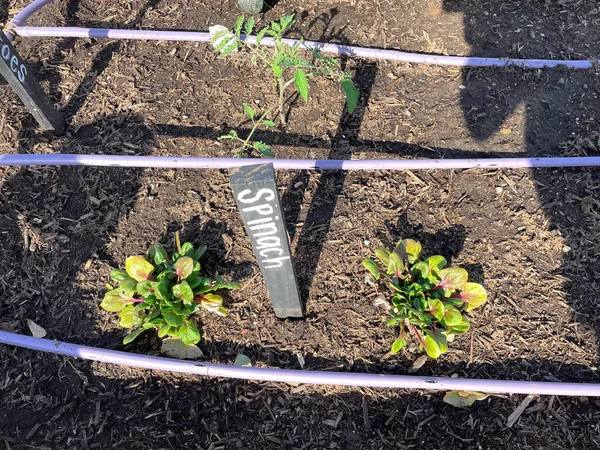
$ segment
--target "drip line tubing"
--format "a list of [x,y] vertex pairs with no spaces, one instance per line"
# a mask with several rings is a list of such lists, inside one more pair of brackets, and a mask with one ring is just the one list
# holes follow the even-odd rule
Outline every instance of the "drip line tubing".
[[17,27],[23,26],[28,19],[32,15],[48,4],[54,0],[36,0],[31,3],[14,16],[12,20],[8,23],[5,29],[5,34],[8,39],[12,41],[16,32]]
[[600,396],[600,384],[497,380],[398,375],[384,375],[364,373],[332,372],[321,371],[247,367],[182,360],[137,354],[80,345],[0,331],[0,343],[34,350],[106,363],[138,368],[192,374],[210,377],[224,377],[257,381],[365,387],[437,390],[454,390],[498,393],[579,396]]
[[347,171],[388,170],[468,169],[473,168],[489,169],[502,168],[539,168],[562,167],[600,167],[600,157],[558,157],[536,158],[496,158],[474,159],[394,159],[356,160],[275,159],[199,157],[136,156],[91,155],[73,154],[10,154],[0,156],[0,166],[25,166],[40,165],[63,166],[92,166],[115,167],[216,169],[228,169],[250,165],[272,163],[275,169],[290,170],[343,170]]
[[[517,66],[525,68],[552,68],[561,66],[569,68],[588,69],[596,66],[600,63],[599,59],[579,60],[516,59],[512,58],[490,58],[435,55],[431,55],[373,48],[366,48],[330,43],[311,41],[304,41],[303,46],[308,49],[316,49],[322,52],[345,56],[423,64],[465,67],[496,67]],[[210,42],[210,34],[206,32],[193,32],[146,30],[101,29],[87,28],[61,27],[31,27],[23,26],[29,17],[54,0],[35,0],[18,13],[5,28],[5,34],[12,42],[14,35],[34,37],[64,37],[163,40]],[[260,45],[273,46],[273,38],[266,38],[261,41]],[[243,37],[250,43],[256,44],[256,36]],[[289,45],[293,45],[299,41],[293,39],[282,40]]]
[[[497,67],[516,66],[533,69],[538,68],[553,68],[561,66],[580,69],[589,69],[599,64],[598,60],[558,60],[536,59],[492,58],[432,55],[405,52],[394,50],[361,47],[311,41],[303,41],[303,47],[310,50],[315,49],[325,53],[353,57],[435,65],[466,67]],[[19,36],[28,37],[64,37],[151,40],[176,41],[210,42],[210,36],[209,32],[107,29],[64,27],[18,27],[14,30]],[[259,45],[274,46],[273,38],[264,38]],[[255,36],[242,37],[250,44],[256,44]],[[287,44],[292,46],[299,41],[295,39],[282,39]]]

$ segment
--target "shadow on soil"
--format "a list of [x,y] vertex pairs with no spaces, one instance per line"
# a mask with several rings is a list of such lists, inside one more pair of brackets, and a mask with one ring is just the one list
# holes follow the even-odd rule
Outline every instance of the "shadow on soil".
[[[576,71],[563,69],[550,70],[494,69],[464,69],[460,98],[466,124],[471,135],[482,143],[501,129],[509,117],[519,108],[525,109],[525,128],[523,156],[587,156],[598,155],[598,95],[600,83],[595,70]],[[597,7],[597,2],[579,1],[577,14],[564,14],[566,5],[559,2],[546,2],[543,6],[534,2],[516,3],[502,2],[479,4],[470,0],[443,0],[446,11],[463,13],[465,34],[473,56],[488,57],[512,56],[563,59],[586,59],[598,56],[588,44],[600,37],[597,28],[583,26],[576,17],[583,17]],[[573,311],[574,321],[588,324],[598,335],[600,327],[597,311],[600,280],[593,264],[600,256],[600,195],[597,188],[598,169],[538,169],[533,171],[542,208],[552,227],[560,232],[565,242],[563,263],[559,273],[566,279],[563,289],[568,295],[567,300]],[[525,30],[515,24],[523,17],[536,18],[536,27]],[[523,47],[514,46],[519,36],[509,39],[498,38],[520,32],[524,34]]]
[[[2,388],[7,392],[23,383],[19,360],[30,355],[32,367],[44,367],[42,378],[31,377],[28,399],[20,398],[3,410],[0,439],[6,448],[55,445],[59,448],[97,448],[96,442],[134,449],[151,446],[201,448],[209,442],[223,448],[244,448],[261,441],[265,448],[310,444],[315,448],[364,448],[368,445],[389,445],[400,439],[435,448],[501,448],[510,443],[517,445],[533,430],[508,430],[495,414],[512,412],[515,405],[493,398],[502,405],[490,415],[484,402],[465,411],[455,410],[421,394],[403,395],[384,393],[366,406],[361,392],[337,392],[328,399],[320,395],[293,395],[303,388],[216,380],[193,382],[186,378],[178,382],[156,375],[132,376],[124,370],[118,377],[99,375],[97,365],[26,351],[17,351],[1,346]],[[84,342],[94,324],[87,308],[64,310],[64,300],[90,296],[90,289],[77,283],[77,273],[106,245],[120,218],[132,208],[141,186],[139,169],[34,168],[21,171],[1,186],[0,197],[1,256],[13,270],[2,279],[19,281],[15,284],[0,280],[1,312],[8,317],[23,317],[23,303],[28,303],[28,317],[42,321],[60,335],[66,321],[70,330],[60,337]],[[527,108],[527,134],[522,155],[585,154],[598,149],[577,143],[577,134],[594,127],[598,100],[587,94],[598,82],[592,75],[573,78],[569,71],[479,70],[465,70],[461,101],[470,132],[482,142],[501,127],[503,122],[520,104]],[[577,319],[597,328],[596,300],[599,288],[593,262],[600,257],[598,212],[600,199],[590,170],[541,170],[535,172],[544,213],[565,238],[567,248],[561,273],[569,280],[564,286]],[[119,153],[123,142],[138,142],[142,148],[152,147],[155,133],[214,138],[214,130],[159,125],[152,130],[138,117],[105,117],[70,132],[63,150],[74,153]],[[323,173],[295,252],[306,297],[346,174]],[[531,379],[537,371],[547,381],[594,381],[597,375],[586,366],[566,365],[559,361],[516,359],[494,364],[435,363],[436,375],[488,378]],[[330,158],[349,159],[353,148],[377,148],[391,154],[432,154],[429,150],[396,142],[363,142],[357,134],[377,71],[373,64],[359,68],[355,77],[364,95],[358,114],[343,117],[331,142],[300,136],[301,145],[331,146]],[[486,16],[470,2],[446,1],[447,10],[465,12],[466,34],[477,56],[506,56],[513,49],[494,47],[498,41],[489,20],[510,24],[510,11],[501,8]],[[296,353],[255,345],[243,346],[227,341],[203,345],[206,355],[230,363],[238,352],[247,354],[257,364],[286,368],[301,368]],[[376,373],[405,374],[408,368],[392,364],[333,360],[305,354],[305,369],[349,370]],[[437,252],[452,256],[461,251],[465,230],[454,227],[429,236],[414,226],[412,231]],[[97,55],[90,72],[64,111],[73,116],[93,87],[93,81],[119,47],[109,45]],[[227,244],[213,236],[223,235],[227,225],[210,221],[202,229],[194,218],[181,229],[184,237],[200,234],[215,251],[227,249]],[[555,432],[573,447],[597,438],[597,432],[573,421],[577,436],[557,425]],[[284,197],[289,224],[298,222],[300,196],[289,191]],[[401,218],[398,224],[386,224],[391,240],[405,236],[411,226]],[[292,143],[299,137],[262,133],[259,139],[278,144]],[[45,136],[21,135],[21,151],[26,151]],[[472,157],[474,152],[437,148],[439,156]],[[90,228],[84,218],[90,214],[104,216]],[[128,419],[142,413],[145,420],[126,427]],[[427,363],[418,374],[433,374],[433,363]],[[248,267],[242,264],[232,272],[243,277]],[[445,435],[443,445],[436,441],[441,429]],[[155,348],[149,336],[140,343]],[[307,179],[301,172],[291,185]],[[565,150],[561,146],[570,140],[576,143]],[[42,391],[36,381],[50,383]],[[78,335],[70,335],[76,322]],[[418,431],[431,428],[422,438]],[[475,278],[485,276],[475,268]],[[547,7],[559,17],[561,11]],[[535,422],[535,413],[525,420]],[[41,286],[54,285],[50,292]]]

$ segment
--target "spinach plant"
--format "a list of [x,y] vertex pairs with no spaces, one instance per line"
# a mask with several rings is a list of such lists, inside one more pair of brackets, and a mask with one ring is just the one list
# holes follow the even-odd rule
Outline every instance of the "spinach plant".
[[126,259],[125,270],[116,269],[111,271],[110,277],[118,286],[107,284],[108,291],[100,305],[105,310],[119,313],[119,325],[124,328],[133,330],[122,340],[124,344],[131,342],[147,329],[157,329],[159,337],[169,336],[181,339],[185,344],[193,345],[199,342],[201,337],[200,332],[190,316],[200,309],[204,309],[225,317],[229,312],[223,305],[223,298],[213,292],[222,289],[240,289],[240,284],[233,282],[227,282],[219,276],[214,280],[200,276],[201,267],[199,260],[206,250],[205,245],[196,249],[191,243],[187,242],[181,246],[178,233],[175,233],[176,251],[171,257],[160,243],[153,245],[144,256],[132,256]]
[[[254,149],[264,155],[269,146],[259,142],[258,148],[250,142],[258,126],[271,127],[275,125],[273,121],[268,119],[272,113],[278,113],[280,124],[286,126],[285,105],[292,100],[293,95],[286,99],[286,91],[291,85],[304,101],[308,103],[310,86],[309,79],[317,77],[326,77],[339,82],[346,96],[346,102],[349,113],[354,111],[358,103],[360,92],[354,85],[350,74],[342,70],[335,59],[321,54],[318,50],[304,48],[302,39],[290,46],[284,40],[284,35],[295,22],[294,15],[289,15],[271,23],[258,31],[255,37],[249,37],[255,28],[255,21],[253,17],[245,21],[244,15],[238,18],[232,30],[220,25],[210,27],[211,41],[215,51],[225,56],[242,49],[250,54],[252,63],[256,66],[260,65],[270,71],[274,78],[278,93],[278,104],[266,109],[257,121],[253,121],[255,114],[249,106],[244,104],[244,112],[252,120],[254,125],[248,137],[244,140],[237,138],[237,134],[229,134],[221,137],[225,139],[238,139],[242,145],[241,152]],[[309,61],[300,52],[307,49],[312,57]],[[261,41],[270,39],[269,46],[260,46]]]
[[398,353],[406,344],[411,334],[431,358],[437,358],[448,349],[448,342],[453,340],[455,336],[466,332],[471,325],[463,313],[478,307],[485,303],[487,296],[485,289],[478,283],[469,282],[466,270],[459,268],[446,268],[447,262],[442,256],[437,255],[421,260],[421,244],[411,239],[400,240],[393,252],[380,248],[375,251],[379,263],[372,259],[364,259],[363,264],[375,280],[389,288],[388,293],[390,300],[386,302],[392,317],[387,321],[388,326],[399,326],[399,335],[392,345],[390,353]]

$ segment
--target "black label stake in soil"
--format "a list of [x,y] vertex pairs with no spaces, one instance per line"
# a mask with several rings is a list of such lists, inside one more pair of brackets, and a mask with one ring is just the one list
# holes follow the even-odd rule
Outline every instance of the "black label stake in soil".
[[38,82],[3,32],[0,29],[0,79],[4,79],[11,87],[19,97],[43,129],[47,131],[52,131],[58,134],[62,133],[66,129],[66,124],[64,118],[54,107],[41,87]]
[[297,284],[293,262],[291,256],[288,237],[283,218],[274,171],[272,164],[262,164],[230,169],[230,183],[262,273],[277,317],[281,318],[292,317],[302,317],[302,309],[301,300]]

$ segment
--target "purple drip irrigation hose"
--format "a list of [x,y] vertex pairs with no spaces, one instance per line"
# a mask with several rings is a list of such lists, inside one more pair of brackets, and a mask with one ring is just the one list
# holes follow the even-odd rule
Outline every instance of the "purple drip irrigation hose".
[[49,165],[124,167],[157,168],[227,169],[256,164],[272,163],[276,169],[291,170],[418,170],[441,169],[460,169],[479,168],[484,169],[507,168],[587,167],[600,166],[600,157],[561,157],[539,158],[499,158],[477,159],[413,159],[347,160],[273,159],[238,158],[192,157],[140,156],[86,155],[79,154],[12,154],[8,155],[0,155],[0,166]]
[[14,38],[13,33],[16,33],[16,27],[23,26],[28,19],[32,15],[48,4],[54,0],[35,0],[14,16],[7,26],[7,30],[12,30],[10,31],[5,31],[5,35],[11,42]]
[[451,390],[474,391],[489,393],[533,394],[542,395],[587,396],[600,396],[600,384],[495,380],[416,376],[334,372],[246,367],[182,360],[137,354],[84,346],[0,331],[0,343],[57,354],[107,363],[139,368],[192,374],[211,377],[225,377],[258,381],[365,387],[438,390],[446,391]]
[[[518,66],[525,68],[550,68],[562,66],[569,68],[588,69],[598,65],[600,61],[596,59],[586,60],[557,60],[535,59],[489,58],[432,55],[404,52],[393,50],[360,47],[310,41],[304,41],[303,46],[308,49],[316,49],[322,52],[340,55],[373,59],[425,64],[465,67],[495,67]],[[98,38],[183,41],[210,42],[210,35],[206,32],[193,32],[142,30],[99,29],[87,28],[57,27],[29,27],[23,26],[29,17],[54,0],[35,0],[15,16],[9,25],[6,35],[12,41],[13,33],[20,36],[39,37],[65,37]],[[273,46],[273,39],[267,38],[262,40],[261,45]],[[290,47],[299,41],[292,39],[283,39]],[[248,43],[256,43],[256,36],[247,36]]]
[[[310,41],[303,41],[303,46],[307,49],[316,49],[322,52],[339,55],[372,59],[436,65],[467,67],[494,67],[517,66],[525,68],[550,68],[564,66],[569,68],[588,69],[598,64],[599,60],[556,60],[534,59],[488,58],[430,55],[404,52],[393,50],[360,47]],[[19,36],[36,37],[68,37],[91,38],[129,39],[148,40],[210,42],[210,35],[206,32],[195,32],[139,30],[105,29],[65,27],[20,27],[15,30]],[[264,38],[259,45],[273,46],[273,38]],[[299,41],[294,39],[282,39],[285,43],[291,46]],[[252,44],[256,43],[256,36],[248,36],[247,41]]]

